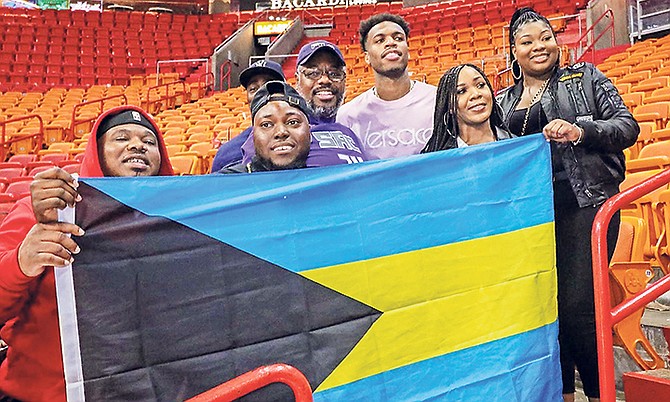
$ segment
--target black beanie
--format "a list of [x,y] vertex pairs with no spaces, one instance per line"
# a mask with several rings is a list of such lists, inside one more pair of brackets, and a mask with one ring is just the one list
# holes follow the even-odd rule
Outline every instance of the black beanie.
[[137,124],[147,128],[157,136],[158,136],[157,130],[151,122],[141,113],[135,110],[126,110],[117,114],[108,116],[99,124],[96,136],[98,139],[111,128],[124,124]]

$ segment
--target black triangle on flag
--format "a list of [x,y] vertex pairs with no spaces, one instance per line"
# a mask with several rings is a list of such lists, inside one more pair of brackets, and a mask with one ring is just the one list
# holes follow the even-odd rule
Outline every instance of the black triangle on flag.
[[[257,367],[278,362],[293,365],[305,375],[314,389],[327,377],[363,336],[382,312],[285,269],[163,217],[151,217],[129,207],[82,182],[79,191],[88,202],[77,204],[76,221],[87,233],[77,240],[82,252],[75,257],[73,272],[85,394],[87,400],[149,400],[172,401],[189,398]],[[252,394],[248,399],[262,401],[291,400],[289,389],[282,385],[272,385]]]

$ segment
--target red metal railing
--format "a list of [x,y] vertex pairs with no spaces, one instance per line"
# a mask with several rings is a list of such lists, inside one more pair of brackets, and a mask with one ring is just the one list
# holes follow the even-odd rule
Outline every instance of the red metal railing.
[[[591,38],[591,43],[584,49],[582,54],[577,58],[576,62],[584,61],[585,56],[590,50],[591,58],[590,62],[594,62],[595,58],[595,44],[609,31],[611,31],[611,42],[610,47],[615,47],[615,41],[614,16],[612,9],[607,9],[602,15],[595,20],[592,24],[576,42],[580,47],[583,40],[590,36]],[[597,36],[593,36],[596,25],[606,17],[609,18],[609,22]]]
[[[223,88],[224,80],[227,84],[225,90],[230,89],[231,85],[231,80],[232,64],[230,60],[226,60],[225,62],[220,65],[219,74],[220,80],[219,87],[219,91],[224,91],[224,86]],[[227,71],[226,69],[227,66]]]
[[[210,72],[202,74],[198,77],[197,84],[197,97],[198,99],[202,98],[206,96],[213,91],[214,87],[214,73]],[[193,100],[193,89],[191,92],[191,97]]]
[[272,364],[274,365],[264,366],[239,376],[212,389],[187,400],[187,402],[217,402],[232,401],[272,383],[282,383],[288,385],[294,393],[296,402],[309,402],[313,401],[311,388],[308,381],[300,371],[290,365],[282,364]]
[[[37,153],[42,147],[44,135],[44,126],[42,118],[36,114],[32,114],[1,121],[0,122],[1,129],[0,144],[0,162],[4,161],[11,146],[11,144],[19,142],[30,138],[34,138],[32,145],[33,148],[32,153]],[[26,120],[36,118],[39,122],[39,132],[35,133],[14,135],[8,139],[6,135],[6,124]]]
[[[112,99],[121,98],[124,100],[124,104],[128,104],[127,98],[125,94],[119,94],[97,99],[88,101],[80,103],[74,106],[72,113],[72,116],[69,128],[66,132],[66,138],[68,142],[74,140],[75,128],[76,126],[86,124],[96,120],[99,114],[101,114],[104,110],[104,102]],[[100,102],[99,113],[94,117],[85,119],[77,120],[76,117],[78,109],[91,104],[95,104]]]
[[670,182],[670,168],[614,196],[605,202],[596,215],[594,222],[592,234],[592,250],[597,341],[599,365],[600,397],[602,402],[615,402],[616,398],[612,327],[632,313],[640,309],[663,294],[670,289],[670,275],[665,276],[633,297],[611,308],[608,254],[606,236],[608,226],[613,215],[620,209],[640,197],[653,191]]
[[[165,83],[153,86],[148,88],[146,102],[143,106],[144,110],[151,114],[156,114],[161,111],[164,101],[167,109],[171,109],[175,107],[176,99],[181,93],[182,99],[182,104],[187,103],[188,102],[186,84],[182,81],[178,80],[171,82]],[[174,93],[170,93],[170,89],[181,86],[181,91],[174,90]],[[152,90],[157,94],[157,99],[152,100]],[[161,96],[161,89],[164,89],[165,93]]]

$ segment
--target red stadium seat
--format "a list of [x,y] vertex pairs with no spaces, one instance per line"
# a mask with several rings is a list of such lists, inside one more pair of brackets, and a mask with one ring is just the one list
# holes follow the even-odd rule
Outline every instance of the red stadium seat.
[[4,193],[0,193],[0,224],[10,211],[13,206],[15,202],[15,197],[11,194]]
[[66,165],[62,166],[62,169],[71,174],[75,173],[79,174],[80,172],[81,164],[79,163],[73,163]]
[[43,166],[37,166],[30,170],[28,174],[30,176],[34,176],[39,173],[50,169],[55,166],[53,165],[45,166],[47,165]]
[[30,195],[30,186],[32,182],[32,178],[29,180],[25,180],[13,182],[9,183],[8,187],[6,188],[5,193],[13,195],[15,199],[19,199],[24,197]]
[[0,168],[0,177],[3,177],[9,179],[17,177],[20,177],[25,175],[25,168],[21,167],[19,168],[15,167],[13,168]]
[[0,169],[15,168],[25,168],[25,164],[21,163],[17,161],[10,161],[6,162],[0,162]]

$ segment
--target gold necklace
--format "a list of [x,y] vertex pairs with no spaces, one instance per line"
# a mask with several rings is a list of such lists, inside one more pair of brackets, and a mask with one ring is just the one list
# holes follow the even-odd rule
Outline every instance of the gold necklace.
[[533,105],[539,101],[539,99],[548,85],[549,79],[547,79],[538,90],[533,97],[527,109],[525,114],[521,132],[520,136],[524,136],[526,130],[529,117],[530,111]]

